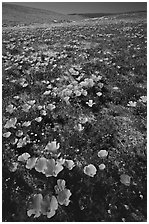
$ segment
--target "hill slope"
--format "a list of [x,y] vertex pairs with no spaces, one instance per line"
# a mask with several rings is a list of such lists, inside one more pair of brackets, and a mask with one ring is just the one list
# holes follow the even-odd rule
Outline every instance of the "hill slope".
[[77,20],[81,18],[82,17],[75,15],[77,16],[66,15],[62,14],[47,10],[39,9],[32,8],[28,7],[3,3],[2,6],[2,20],[3,24],[10,25],[24,24],[41,23],[50,23],[54,21],[55,20],[59,21],[57,22],[64,21]]
[[147,12],[145,11],[133,11],[129,12],[125,12],[111,13],[76,13],[70,14],[68,15],[75,16],[80,16],[86,19],[87,18],[99,18],[105,16],[117,16],[117,15],[121,16],[125,15],[130,16],[133,14],[138,14],[136,15],[140,14],[144,14]]

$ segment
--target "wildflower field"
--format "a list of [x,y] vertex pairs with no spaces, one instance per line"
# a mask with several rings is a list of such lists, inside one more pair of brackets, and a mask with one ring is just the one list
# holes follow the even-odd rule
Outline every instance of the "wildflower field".
[[16,222],[91,222],[122,222],[141,222],[147,220],[147,188],[146,184],[147,172],[146,140],[147,118],[147,65],[146,56],[147,34],[146,13],[131,13],[87,20],[79,22],[63,23],[56,25],[13,27],[3,28],[2,53],[2,70],[3,124],[3,166],[3,192],[2,197],[3,221]]

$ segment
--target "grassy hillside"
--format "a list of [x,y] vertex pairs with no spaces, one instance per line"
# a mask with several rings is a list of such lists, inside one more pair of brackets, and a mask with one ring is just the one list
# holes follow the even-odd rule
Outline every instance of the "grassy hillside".
[[39,23],[50,23],[57,19],[58,22],[74,20],[77,19],[77,20],[81,18],[80,16],[75,16],[65,15],[51,11],[48,10],[38,9],[27,7],[22,6],[3,3],[2,6],[2,20],[3,24],[10,25],[26,24]]
[[3,105],[2,110],[3,114],[2,121],[3,126],[2,145],[3,155],[2,166],[3,172],[2,185],[3,189],[2,194],[3,222],[143,222],[147,221],[147,95],[147,20],[145,14],[128,14],[130,15],[114,16],[102,19],[91,19],[81,22],[48,26],[48,29],[38,26],[34,29],[29,26],[3,29],[2,50],[2,60],[3,72],[2,77]]

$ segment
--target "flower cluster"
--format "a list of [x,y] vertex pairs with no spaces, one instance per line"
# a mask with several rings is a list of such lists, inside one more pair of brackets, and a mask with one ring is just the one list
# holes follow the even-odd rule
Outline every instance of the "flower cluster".
[[[56,96],[54,97],[58,96],[64,100],[64,101],[69,102],[69,99],[75,97],[83,96],[87,96],[88,94],[88,90],[94,86],[97,85],[100,91],[95,94],[100,97],[103,94],[100,92],[103,86],[103,83],[101,82],[102,76],[98,75],[91,75],[91,77],[89,78],[83,78],[85,74],[83,73],[79,73],[77,70],[77,79],[73,77],[76,71],[72,68],[70,69],[69,70],[69,76],[65,76],[60,79],[59,78],[59,82],[65,82],[67,79],[68,84],[66,85],[65,83],[63,86],[59,87],[54,87],[53,90],[52,95]],[[70,76],[72,78],[67,78]],[[90,104],[90,101],[89,102]]]
[[59,204],[62,205],[68,206],[68,205],[70,201],[69,199],[72,194],[71,193],[69,189],[65,188],[65,184],[66,184],[65,180],[60,179],[58,180],[57,181],[57,185],[55,187],[55,191],[57,195],[57,199]]
[[58,203],[56,197],[52,195],[52,196],[47,195],[43,198],[42,194],[35,194],[32,198],[32,202],[31,202],[29,207],[31,208],[27,211],[27,215],[30,217],[32,215],[34,215],[34,218],[38,218],[41,214],[47,216],[47,218],[50,218],[54,216],[56,212],[56,211],[58,208]]
[[24,153],[18,157],[18,161],[26,164],[26,168],[31,170],[31,169],[35,168],[36,171],[42,173],[47,177],[51,177],[52,176],[57,177],[57,176],[64,168],[64,166],[68,168],[70,170],[72,170],[75,165],[73,161],[71,160],[65,159],[59,158],[61,159],[56,159],[56,160],[52,158],[51,159],[47,159],[44,157],[37,158],[35,157],[30,157],[30,154],[28,153]]

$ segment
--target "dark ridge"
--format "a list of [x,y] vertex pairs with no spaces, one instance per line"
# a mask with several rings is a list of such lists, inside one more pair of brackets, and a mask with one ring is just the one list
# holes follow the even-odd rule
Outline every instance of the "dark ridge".
[[79,13],[67,14],[70,15],[81,16],[85,18],[95,18],[96,16],[96,18],[105,16],[118,15],[128,14],[137,13],[147,13],[145,10],[143,11],[135,11],[125,12],[111,13]]

